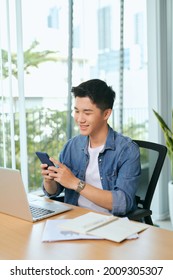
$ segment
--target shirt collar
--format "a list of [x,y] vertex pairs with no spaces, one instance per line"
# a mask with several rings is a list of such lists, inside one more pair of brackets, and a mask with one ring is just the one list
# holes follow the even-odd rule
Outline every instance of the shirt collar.
[[[108,149],[116,150],[114,149],[116,149],[115,140],[116,136],[116,132],[108,125],[108,133],[105,145],[102,151],[103,152]],[[88,150],[89,138],[88,136],[81,136],[82,138],[82,150],[84,150],[85,154],[88,154]]]
[[105,146],[103,150],[104,153],[104,150],[109,149],[115,150],[116,149],[115,140],[116,136],[116,132],[108,125],[108,133]]

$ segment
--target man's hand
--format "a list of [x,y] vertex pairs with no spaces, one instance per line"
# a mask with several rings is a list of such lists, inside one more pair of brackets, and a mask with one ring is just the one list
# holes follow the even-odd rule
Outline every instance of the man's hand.
[[55,194],[57,192],[57,188],[58,188],[57,182],[55,182],[53,177],[50,176],[50,171],[48,169],[48,165],[46,164],[41,164],[41,173],[43,177],[44,181],[45,182],[43,182],[45,190],[51,195]]
[[53,180],[59,183],[66,188],[76,190],[78,183],[79,183],[79,179],[74,176],[74,175],[68,167],[67,169],[67,166],[61,163],[57,160],[53,159],[55,158],[50,158],[50,159],[57,167],[52,166],[48,167],[48,171],[49,173],[48,177],[51,178],[55,179]]
[[48,165],[46,164],[41,164],[41,173],[45,181],[52,180],[54,180],[54,178],[50,177],[49,173],[51,172],[48,170]]

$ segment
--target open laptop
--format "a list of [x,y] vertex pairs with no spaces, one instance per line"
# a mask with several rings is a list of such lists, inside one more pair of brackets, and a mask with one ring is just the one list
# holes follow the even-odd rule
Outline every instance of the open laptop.
[[21,175],[19,170],[0,167],[0,212],[20,218],[28,221],[33,222],[55,215],[73,209],[67,205],[57,201],[47,201],[45,198],[34,195],[27,195],[24,186]]

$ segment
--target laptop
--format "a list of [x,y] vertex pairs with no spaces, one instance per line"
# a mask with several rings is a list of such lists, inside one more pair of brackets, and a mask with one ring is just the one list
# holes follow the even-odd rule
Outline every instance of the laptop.
[[26,193],[20,172],[20,171],[15,169],[5,168],[0,167],[0,212],[26,220],[31,222],[35,222],[52,216],[72,209],[70,206],[57,201],[51,200],[47,201],[44,197],[40,197],[36,195],[28,194]]

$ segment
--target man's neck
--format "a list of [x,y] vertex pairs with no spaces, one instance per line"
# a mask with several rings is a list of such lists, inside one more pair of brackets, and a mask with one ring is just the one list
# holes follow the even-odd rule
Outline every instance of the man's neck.
[[90,147],[93,148],[98,147],[105,144],[107,138],[108,130],[108,126],[104,126],[106,127],[102,129],[98,132],[93,135],[89,135]]

